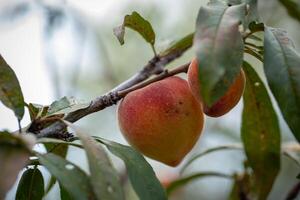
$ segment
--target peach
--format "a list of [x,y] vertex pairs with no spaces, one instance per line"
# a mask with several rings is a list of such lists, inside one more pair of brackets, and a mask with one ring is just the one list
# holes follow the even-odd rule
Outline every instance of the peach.
[[125,96],[118,108],[118,119],[121,132],[129,143],[135,148],[148,157],[156,160],[171,166],[175,166],[179,164],[185,156],[193,147],[197,141],[203,129],[204,117],[202,109],[200,104],[192,94],[186,81],[178,77],[169,77],[160,81],[151,84],[143,88],[134,91]]
[[199,72],[198,71],[198,63],[197,59],[193,59],[189,67],[188,72],[188,82],[191,90],[194,95],[203,105],[203,109],[205,114],[212,117],[218,117],[223,115],[229,112],[239,101],[243,93],[246,79],[245,80],[245,75],[242,69],[226,93],[216,102],[211,106],[208,106],[203,103],[201,99],[200,89],[201,87],[199,83],[198,76]]

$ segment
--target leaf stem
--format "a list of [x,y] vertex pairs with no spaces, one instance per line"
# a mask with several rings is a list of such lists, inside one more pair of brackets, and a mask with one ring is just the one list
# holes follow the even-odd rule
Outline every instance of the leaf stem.
[[154,44],[151,44],[151,47],[155,57],[157,57],[157,54]]

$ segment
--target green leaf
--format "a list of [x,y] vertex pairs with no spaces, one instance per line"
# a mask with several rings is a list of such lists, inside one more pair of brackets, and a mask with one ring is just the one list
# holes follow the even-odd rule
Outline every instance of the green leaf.
[[249,25],[249,28],[251,31],[252,32],[264,31],[264,24],[262,23],[251,22]]
[[207,177],[214,177],[227,178],[231,178],[233,177],[225,174],[224,174],[216,172],[201,172],[181,178],[171,183],[167,188],[167,194],[169,195],[175,190],[197,179]]
[[56,177],[56,178],[62,185],[74,200],[82,200],[95,199],[95,196],[92,190],[92,188],[88,177],[84,171],[83,171],[78,167],[74,164],[54,154],[50,153],[46,154],[37,154],[41,164],[45,166],[51,174],[52,175]]
[[3,104],[14,111],[16,117],[17,117],[19,121],[23,118],[24,112],[24,107],[25,105],[23,96],[19,82],[14,72],[6,62],[2,56],[0,54],[0,99]]
[[0,199],[4,199],[7,191],[11,188],[16,180],[19,173],[22,168],[26,166],[26,164],[29,160],[30,150],[33,146],[33,140],[32,136],[28,135],[20,136],[16,136],[7,132],[0,132],[0,164],[1,168],[0,173]]
[[247,78],[245,91],[243,96],[244,102],[244,107],[242,117],[241,135],[245,150],[249,163],[254,172],[259,190],[259,199],[266,199],[272,188],[272,186],[280,169],[280,131],[277,117],[266,89],[263,83],[249,64],[245,62],[244,65],[244,69]]
[[196,50],[196,54],[199,62],[199,77],[201,88],[201,95],[203,100],[206,105],[210,106],[223,96],[227,91],[240,71],[243,59],[243,48],[244,48],[242,36],[239,30],[239,26],[245,15],[245,4],[241,4],[228,7],[229,6],[219,3],[214,3],[209,6],[201,7],[198,14],[196,28],[196,32],[194,38],[194,45]]
[[64,97],[59,100],[53,102],[49,107],[47,115],[49,116],[52,115],[65,114],[89,107],[90,103],[81,103],[72,97],[68,98],[69,97]]
[[35,105],[35,104],[30,103],[27,105],[26,103],[26,106],[28,109],[31,121],[32,121],[37,118],[38,114],[43,107],[44,106],[39,105]]
[[258,0],[244,0],[245,3],[248,4],[249,8],[247,12],[248,12],[245,19],[244,26],[246,28],[248,27],[251,22],[255,22],[259,21],[259,17],[257,5],[258,4]]
[[183,173],[187,168],[189,166],[196,160],[200,158],[201,158],[201,157],[213,152],[223,150],[241,150],[243,149],[241,145],[239,144],[232,144],[228,145],[219,146],[211,148],[210,148],[194,156],[185,163],[182,167],[180,171],[180,173]]
[[[51,143],[48,143],[44,144],[46,149],[49,154],[50,152],[59,156],[63,158],[67,158],[66,157],[68,150],[68,146],[67,144],[57,143],[59,144]],[[46,195],[51,189],[54,185],[56,181],[56,178],[53,176],[52,175],[47,185],[45,192]]]
[[257,0],[227,0],[227,3],[230,5],[237,5],[245,3],[247,6],[247,13],[244,20],[242,20],[245,29],[249,27],[247,26],[252,22],[259,21],[259,17],[257,7]]
[[91,174],[90,178],[92,186],[96,195],[97,199],[109,199],[113,200],[114,199],[119,200],[124,199],[124,195],[120,181],[116,171],[112,165],[103,147],[90,136],[84,133],[78,128],[71,123],[65,122],[66,124],[74,130],[78,137],[81,141],[86,153],[88,159],[90,172]]
[[296,138],[300,143],[300,74],[300,54],[296,51],[292,42],[288,37],[286,32],[284,30],[271,28],[270,26],[265,28],[264,44],[265,48],[264,49],[264,68],[268,83],[273,94],[277,102],[285,120]]
[[118,39],[121,45],[125,44],[124,43],[125,27],[129,28],[137,32],[149,43],[153,46],[155,43],[155,33],[150,23],[146,20],[138,13],[134,11],[131,15],[127,15],[124,17],[123,24],[115,28],[114,29],[114,34]]
[[163,51],[159,53],[159,56],[162,57],[170,55],[179,55],[181,54],[191,47],[192,47],[193,43],[194,32],[189,34],[179,40],[175,42],[169,47]]
[[290,16],[298,20],[299,22],[300,20],[300,2],[297,0],[279,0],[279,1],[287,10]]
[[43,106],[38,104],[28,103],[30,104],[26,105],[28,109],[30,116],[31,121],[35,120],[36,118],[43,117],[47,114],[48,110],[49,107],[47,106]]
[[235,179],[230,195],[228,199],[230,200],[251,199],[257,199],[257,195],[256,192],[257,189],[255,185],[254,178],[253,174],[251,174],[246,171],[241,174],[239,174],[235,175]]
[[156,176],[151,166],[147,162],[142,155],[135,150],[128,146],[105,140],[98,137],[95,137],[98,141],[106,145],[110,152],[124,161],[127,169],[130,181],[135,191],[140,199],[147,200],[165,200],[167,199],[165,191]]
[[61,200],[72,200],[71,196],[69,194],[64,188],[61,184],[59,184],[60,190],[60,194]]
[[83,148],[82,145],[76,143],[64,141],[62,140],[51,138],[39,138],[37,141],[37,143],[46,144],[63,144],[70,145],[75,146],[73,147]]
[[42,175],[39,169],[37,168],[33,168],[35,169],[29,169],[24,172],[22,176],[18,185],[18,187],[16,195],[16,200],[40,200],[43,198],[44,194],[44,180]]

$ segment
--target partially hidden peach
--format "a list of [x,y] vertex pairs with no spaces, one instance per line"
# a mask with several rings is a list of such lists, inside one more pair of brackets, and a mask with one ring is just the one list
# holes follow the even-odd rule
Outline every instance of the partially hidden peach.
[[185,156],[193,147],[197,141],[203,129],[204,117],[201,105],[192,94],[186,81],[178,77],[169,77],[160,81],[151,84],[141,89],[136,90],[128,94],[121,102],[118,108],[118,119],[121,132],[129,143],[135,148],[145,155],[151,158],[171,166],[177,166]]
[[211,106],[208,106],[203,103],[201,97],[200,90],[201,88],[200,83],[198,77],[199,73],[198,68],[198,61],[195,57],[195,59],[193,59],[189,67],[188,72],[188,82],[191,90],[194,95],[203,105],[203,109],[205,114],[212,117],[218,117],[223,115],[229,112],[239,101],[243,93],[245,86],[245,75],[242,69],[232,84],[229,88],[225,95],[221,97],[218,101]]

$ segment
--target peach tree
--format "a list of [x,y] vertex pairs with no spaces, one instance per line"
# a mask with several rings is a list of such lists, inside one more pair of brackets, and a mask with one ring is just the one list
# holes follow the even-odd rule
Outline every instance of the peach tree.
[[[120,178],[107,153],[109,151],[124,162],[131,185],[139,198],[144,200],[165,199],[175,190],[196,179],[211,176],[234,180],[234,185],[229,199],[267,199],[281,167],[281,156],[285,155],[294,160],[300,167],[299,161],[281,141],[281,134],[277,115],[281,114],[299,144],[300,140],[300,54],[296,51],[292,41],[283,29],[266,26],[260,19],[257,9],[257,0],[211,0],[207,5],[200,8],[193,33],[188,34],[161,52],[156,51],[155,33],[150,22],[135,11],[125,16],[122,24],[112,31],[123,46],[126,29],[132,29],[141,35],[153,51],[154,55],[139,72],[110,91],[86,103],[79,103],[73,98],[64,97],[48,105],[41,105],[25,102],[19,82],[11,66],[0,55],[0,101],[14,112],[20,129],[16,131],[2,130],[0,134],[0,200],[4,198],[13,185],[17,183],[16,199],[42,199],[58,181],[61,199],[117,199],[125,199],[123,187]],[[224,145],[206,150],[184,161],[182,172],[197,159],[212,152],[229,149],[243,149],[247,158],[243,173],[225,174],[218,172],[201,172],[180,177],[165,188],[161,185],[149,163],[145,160],[144,155],[172,166],[178,165],[198,140],[204,125],[204,115],[220,117],[228,112],[237,104],[242,96],[243,106],[240,135],[242,139],[242,145]],[[84,117],[119,103],[118,117],[121,130],[131,147],[95,136],[91,136],[73,124]],[[89,174],[75,164],[67,160],[66,155],[70,145],[85,151],[89,168]],[[185,63],[171,70],[165,69],[166,65],[182,55],[192,47],[195,54],[190,63]],[[282,5],[287,8],[289,14],[300,22],[300,4],[293,0],[281,1]],[[253,66],[244,59],[246,53],[263,63],[263,74],[258,74]],[[24,127],[20,124],[26,110],[30,115],[31,123]],[[52,175],[50,181],[46,184],[41,171],[42,166]],[[287,199],[296,199],[300,186],[291,189]],[[47,152],[43,153],[33,148],[37,145],[44,145]],[[275,112],[271,99],[272,94],[280,110]],[[181,73],[188,73],[188,81],[176,76]],[[20,180],[16,183],[18,174],[22,174]]]

